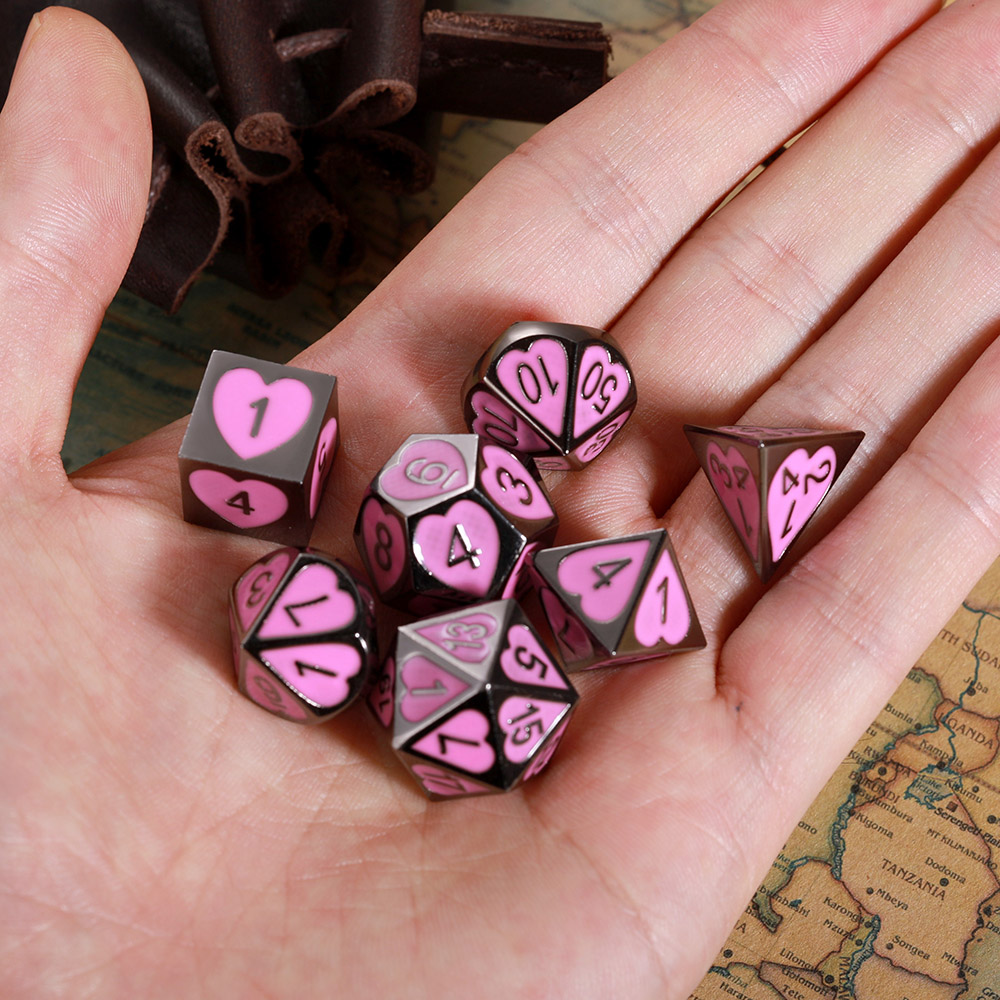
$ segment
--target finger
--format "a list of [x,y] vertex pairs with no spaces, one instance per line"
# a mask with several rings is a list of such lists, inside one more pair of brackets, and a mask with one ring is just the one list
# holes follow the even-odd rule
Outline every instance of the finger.
[[[751,692],[772,710],[793,683],[806,703],[795,711],[800,720],[818,700],[831,700],[846,682],[856,685],[853,700],[859,714],[878,709],[900,678],[900,670],[912,663],[998,553],[994,516],[998,454],[993,442],[1000,417],[997,371],[1000,344],[994,340],[1000,319],[1000,239],[996,208],[1000,191],[1000,149],[990,157],[828,339],[815,346],[765,400],[769,412],[780,417],[806,400],[839,425],[863,426],[867,433],[865,452],[838,502],[843,508],[873,487],[835,531],[797,564],[728,642],[718,685]],[[767,613],[782,622],[782,642],[794,646],[807,628],[817,653],[790,661],[781,656],[765,670],[747,652],[759,636],[760,618]],[[836,676],[818,670],[807,684],[804,677],[834,641]],[[886,628],[891,620],[907,622],[907,628]],[[898,303],[905,301],[912,311],[901,317]]]
[[[746,415],[749,422],[778,426],[800,423],[863,429],[867,436],[837,492],[816,514],[822,530],[854,504],[846,518],[789,570],[734,630],[732,626],[762,590],[704,476],[699,476],[670,511],[668,523],[678,551],[692,568],[687,578],[711,645],[705,657],[686,659],[686,668],[657,679],[675,703],[727,706],[760,774],[781,768],[789,819],[798,815],[959,603],[1000,552],[1000,391],[997,376],[1000,365],[1000,230],[995,209],[1000,195],[1000,148],[987,158],[858,302]],[[818,712],[824,718],[824,739],[816,742],[808,735]]]
[[693,234],[613,329],[636,369],[643,403],[634,420],[629,451],[614,450],[602,462],[602,477],[620,494],[654,485],[653,509],[661,513],[684,487],[695,462],[680,429],[685,422],[712,425],[733,423],[795,359],[840,316],[967,175],[995,141],[1000,121],[1000,83],[995,72],[1000,24],[997,7],[972,3],[955,4],[898,45],[857,87],[744,192]]
[[[838,526],[782,578],[726,640],[732,617],[742,617],[761,590],[702,475],[672,508],[667,521],[710,644],[706,652],[628,669],[630,684],[606,683],[600,689],[600,718],[589,719],[586,754],[607,777],[579,807],[571,802],[564,823],[587,825],[587,812],[629,816],[630,830],[650,841],[628,875],[634,891],[645,895],[649,925],[662,930],[659,953],[666,968],[704,970],[789,831],[968,591],[1000,552],[1000,343],[993,338],[1000,322],[1000,231],[995,208],[1000,191],[1000,151],[991,156],[907,248],[858,304],[766,394],[747,419],[780,427],[811,404],[822,422],[862,427],[869,433],[850,492],[864,492],[871,478],[880,479]],[[679,927],[673,902],[691,881],[684,858],[698,858],[701,892]],[[591,827],[591,854],[609,871],[619,871],[613,837]],[[697,983],[679,980],[679,997]],[[627,795],[641,789],[641,810]]]
[[[539,316],[602,326],[618,313],[696,222],[751,167],[814,116],[883,50],[933,10],[934,3],[881,3],[847,0],[831,5],[790,5],[779,0],[745,0],[721,5],[534,138],[491,173],[330,338],[306,356],[317,365],[344,364],[352,382],[398,411],[411,407],[453,415],[460,380],[483,348],[514,320]],[[363,378],[372,352],[387,352],[394,378]]]
[[9,467],[56,468],[75,381],[100,320],[127,267],[144,215],[151,158],[148,112],[141,80],[120,44],[97,21],[76,11],[51,7],[32,18],[0,119],[0,365],[0,446]]

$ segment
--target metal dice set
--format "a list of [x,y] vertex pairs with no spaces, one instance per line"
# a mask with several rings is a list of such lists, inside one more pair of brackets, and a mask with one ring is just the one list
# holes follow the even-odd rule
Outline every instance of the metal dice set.
[[[323,722],[351,704],[364,689],[375,716],[392,731],[392,747],[429,797],[443,799],[507,790],[534,776],[550,761],[578,698],[565,672],[640,660],[706,645],[671,542],[664,530],[553,548],[558,520],[538,469],[580,469],[604,452],[637,405],[634,377],[620,348],[602,331],[567,324],[517,323],[502,335],[479,360],[462,389],[469,435],[413,434],[399,446],[372,480],[361,501],[353,534],[365,571],[380,600],[420,618],[399,628],[381,665],[377,664],[374,598],[359,573],[307,545],[338,441],[336,378],[223,352],[212,354],[179,455],[184,515],[191,522],[284,543],[241,574],[229,597],[234,660],[240,691],[266,710],[294,722]],[[698,458],[760,575],[769,578],[834,482],[861,438],[858,433],[685,427]],[[517,601],[532,586],[563,662],[557,662]]]

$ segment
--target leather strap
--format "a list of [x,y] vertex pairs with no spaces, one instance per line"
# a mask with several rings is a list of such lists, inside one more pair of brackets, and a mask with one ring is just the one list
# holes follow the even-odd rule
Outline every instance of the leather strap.
[[[426,189],[433,177],[438,111],[543,122],[557,116],[606,82],[610,44],[600,25],[543,18],[424,10],[424,0],[69,0],[68,5],[92,14],[118,35],[135,61],[148,91],[154,134],[154,167],[147,218],[124,286],[169,311],[176,310],[197,274],[209,266],[270,296],[284,293],[297,283],[313,252],[325,267],[337,272],[357,261],[361,249],[343,197],[353,183],[372,184],[397,193]],[[6,30],[0,34],[0,97],[5,97],[23,32],[41,0],[7,0]]]

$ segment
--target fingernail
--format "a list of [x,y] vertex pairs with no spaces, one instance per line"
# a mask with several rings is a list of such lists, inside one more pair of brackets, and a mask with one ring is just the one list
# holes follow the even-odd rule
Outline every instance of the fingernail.
[[19,55],[19,60],[24,56],[27,51],[34,36],[37,32],[41,25],[42,15],[43,12],[36,12],[32,17],[27,27],[22,43]]

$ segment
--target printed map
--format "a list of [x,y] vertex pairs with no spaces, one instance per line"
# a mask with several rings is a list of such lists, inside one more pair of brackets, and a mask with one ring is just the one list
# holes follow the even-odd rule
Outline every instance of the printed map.
[[792,834],[694,997],[698,1000],[836,1000],[997,1000],[1000,996],[1000,696],[1000,562],[977,585],[843,763]]

